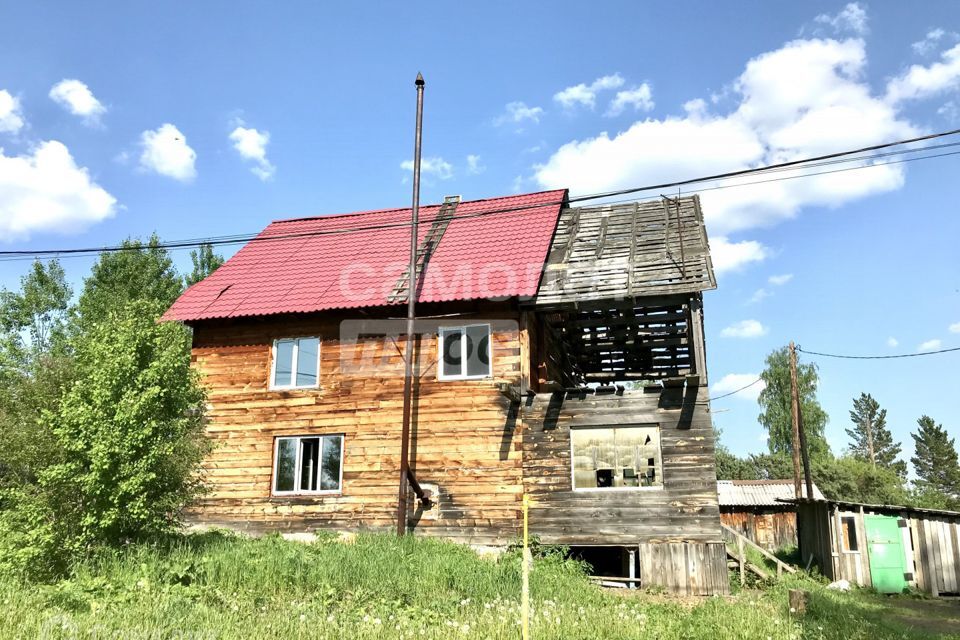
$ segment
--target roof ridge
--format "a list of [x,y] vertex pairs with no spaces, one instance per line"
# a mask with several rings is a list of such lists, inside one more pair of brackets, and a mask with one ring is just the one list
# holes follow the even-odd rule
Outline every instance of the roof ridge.
[[[332,214],[324,214],[291,218],[273,219],[269,224],[280,224],[322,219],[331,219],[398,212],[411,210],[412,206],[398,207]],[[549,189],[541,191],[524,193],[460,201],[459,206],[496,200],[503,200],[520,198],[561,191],[567,191],[564,189]],[[443,203],[429,203],[420,205],[420,209],[441,207]]]

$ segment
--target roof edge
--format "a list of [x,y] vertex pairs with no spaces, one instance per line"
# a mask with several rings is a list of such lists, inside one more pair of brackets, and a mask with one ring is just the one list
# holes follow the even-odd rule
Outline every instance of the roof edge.
[[[413,207],[392,207],[380,209],[331,214],[323,214],[290,218],[273,219],[270,225],[277,224],[298,222],[321,219],[332,219],[368,215],[407,211]],[[558,204],[562,206],[567,201],[569,194],[569,188],[560,188],[531,192],[527,192],[504,196],[499,196],[461,201],[460,205],[486,202],[496,200],[504,200],[557,192],[563,192],[563,198]],[[419,205],[421,208],[440,207],[443,203],[428,203]],[[548,206],[554,203],[544,203],[538,206]]]

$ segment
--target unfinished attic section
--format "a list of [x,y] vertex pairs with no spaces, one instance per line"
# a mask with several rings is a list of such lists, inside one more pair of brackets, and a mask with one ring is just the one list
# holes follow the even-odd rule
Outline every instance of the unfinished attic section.
[[640,203],[563,209],[534,306],[542,316],[544,329],[541,383],[568,387],[591,383],[609,384],[642,381],[661,381],[672,386],[680,382],[707,385],[703,334],[702,291],[717,287],[698,197],[693,197]]
[[619,569],[619,578],[637,578],[640,586],[660,586],[673,593],[705,595],[728,592],[726,549],[722,538],[716,487],[714,438],[706,394],[707,376],[703,332],[702,291],[716,287],[699,200],[695,197],[629,204],[563,209],[532,312],[539,318],[534,357],[539,367],[524,409],[524,491],[531,497],[530,528],[543,542],[568,545],[598,560],[597,564]]

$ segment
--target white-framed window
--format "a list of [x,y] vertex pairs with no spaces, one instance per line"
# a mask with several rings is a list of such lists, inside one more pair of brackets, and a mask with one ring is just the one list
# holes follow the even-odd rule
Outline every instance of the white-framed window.
[[629,425],[612,427],[575,427],[570,430],[572,486],[574,490],[620,490],[662,488],[663,484],[660,433],[659,425]]
[[438,362],[438,378],[444,380],[485,378],[492,376],[491,359],[491,328],[489,324],[474,324],[454,327],[440,327],[438,338],[439,351]]
[[273,481],[272,487],[274,495],[292,495],[337,493],[341,491],[342,483],[343,434],[333,435],[276,437],[275,442]]
[[320,341],[318,337],[281,338],[274,341],[272,352],[272,362],[270,384],[271,389],[316,388],[319,382],[319,363]]

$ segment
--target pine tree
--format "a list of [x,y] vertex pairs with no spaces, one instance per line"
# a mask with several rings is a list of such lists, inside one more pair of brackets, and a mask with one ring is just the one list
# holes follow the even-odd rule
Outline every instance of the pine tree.
[[911,435],[915,442],[915,456],[910,458],[918,479],[914,483],[918,493],[927,493],[934,492],[943,495],[948,505],[955,508],[960,506],[960,465],[954,439],[948,437],[947,431],[928,416],[924,415],[918,421],[918,431]]
[[851,441],[849,452],[857,459],[868,462],[875,467],[879,467],[896,472],[902,479],[907,475],[906,463],[898,459],[901,452],[900,444],[894,442],[892,434],[886,424],[887,409],[881,409],[878,402],[869,394],[861,393],[860,397],[854,399],[850,417],[854,427],[845,430]]

